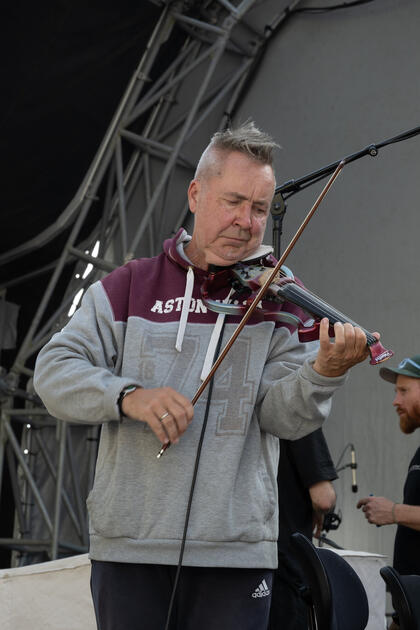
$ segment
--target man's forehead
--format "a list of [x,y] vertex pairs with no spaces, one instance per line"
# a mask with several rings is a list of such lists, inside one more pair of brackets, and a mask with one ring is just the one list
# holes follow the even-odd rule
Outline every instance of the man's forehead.
[[263,174],[270,174],[274,179],[275,175],[273,166],[254,157],[245,153],[237,151],[233,151],[223,155],[223,153],[218,161],[220,168],[220,174],[222,175],[230,170],[243,169],[247,171],[251,168],[254,172],[259,171]]
[[260,191],[256,191],[255,195],[253,190],[250,194],[244,191],[236,190],[231,190],[227,189],[224,193],[226,196],[231,197],[235,199],[242,200],[248,200],[252,199],[257,202],[259,201],[262,203],[267,201],[271,201],[272,194],[271,196],[269,192],[264,193],[260,193]]
[[268,197],[274,195],[275,189],[275,180],[273,172],[269,165],[259,165],[263,168],[252,171],[248,169],[226,169],[220,177],[216,177],[212,180],[223,192],[228,193],[242,195],[248,198],[252,196]]
[[396,386],[399,387],[403,387],[418,388],[420,393],[420,380],[419,378],[411,377],[404,375],[398,374],[396,380]]

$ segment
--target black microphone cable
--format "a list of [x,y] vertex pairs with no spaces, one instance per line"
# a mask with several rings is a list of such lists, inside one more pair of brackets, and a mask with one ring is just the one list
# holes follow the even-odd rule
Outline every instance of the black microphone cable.
[[[215,375],[214,374],[209,383],[208,389],[208,393],[204,417],[196,454],[193,473],[185,518],[179,557],[167,615],[165,626],[165,630],[169,630],[169,626],[171,619],[175,598],[177,588],[179,580],[186,543],[186,539],[190,515],[194,493],[205,432],[208,420],[211,399]],[[213,366],[220,352],[226,318],[224,318],[213,360]]]

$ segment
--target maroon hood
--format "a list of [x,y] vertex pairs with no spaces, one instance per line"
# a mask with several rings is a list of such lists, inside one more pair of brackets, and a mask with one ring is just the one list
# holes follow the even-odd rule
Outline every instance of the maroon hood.
[[[190,238],[182,227],[173,238],[165,240],[162,253],[154,258],[136,259],[117,269],[101,281],[108,296],[116,321],[127,321],[130,316],[143,317],[152,321],[178,321],[180,316],[180,305],[185,293],[187,268],[191,265],[177,252],[177,244],[189,242]],[[210,272],[194,267],[195,282],[192,297],[196,306],[188,314],[188,321],[195,323],[210,323],[216,320],[217,314],[213,312],[203,312],[201,290],[204,282],[209,278]],[[211,272],[218,278],[211,296],[215,299],[223,300],[231,286],[231,275],[228,268],[217,268]],[[292,303],[287,302],[275,305],[275,310],[283,310],[296,315],[303,321],[309,319],[308,315]],[[272,254],[246,261],[250,264],[262,264],[268,267],[275,267],[276,261]],[[261,321],[261,309],[249,320],[249,325]],[[276,321],[276,327],[285,326],[292,332],[296,327]],[[272,310],[274,305],[272,301],[263,300],[263,306]],[[242,317],[232,315],[228,318],[231,323],[238,323]],[[242,301],[244,297],[240,294],[231,296]],[[300,281],[296,279],[297,284],[303,286]]]

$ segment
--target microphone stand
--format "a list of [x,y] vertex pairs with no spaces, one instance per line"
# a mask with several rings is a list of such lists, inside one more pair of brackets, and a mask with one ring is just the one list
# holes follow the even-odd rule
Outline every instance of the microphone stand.
[[287,206],[285,202],[291,196],[326,177],[333,172],[342,160],[346,164],[357,160],[367,155],[373,157],[377,156],[380,148],[388,145],[406,140],[420,134],[420,126],[419,126],[378,143],[373,143],[361,150],[324,167],[295,180],[290,180],[281,185],[276,187],[273,201],[271,209],[271,213],[273,221],[273,240],[274,254],[277,259],[280,257],[281,245],[282,226]]
[[335,466],[334,467],[337,473],[342,471],[346,469],[347,468],[351,468],[354,466],[351,462],[340,466],[342,460],[347,450],[350,449],[354,448],[352,443],[348,443],[344,448]]
[[337,543],[326,536],[327,535],[322,534],[318,542],[318,547],[322,547],[325,544],[336,549],[343,550],[344,548]]
[[283,197],[280,193],[279,195],[274,197],[273,202],[271,208],[271,214],[273,222],[272,239],[273,246],[274,250],[274,255],[277,260],[280,258],[281,252],[280,246],[281,242],[282,229],[283,221],[286,211],[286,205]]

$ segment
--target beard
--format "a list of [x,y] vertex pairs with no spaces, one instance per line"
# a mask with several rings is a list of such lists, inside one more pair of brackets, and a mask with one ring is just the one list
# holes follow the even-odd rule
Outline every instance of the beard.
[[399,415],[400,427],[402,432],[406,434],[410,434],[420,427],[420,404],[414,406],[410,414],[404,412]]
[[419,423],[412,418],[406,414],[404,414],[399,417],[400,427],[401,431],[405,434],[410,434],[414,432],[419,426]]

